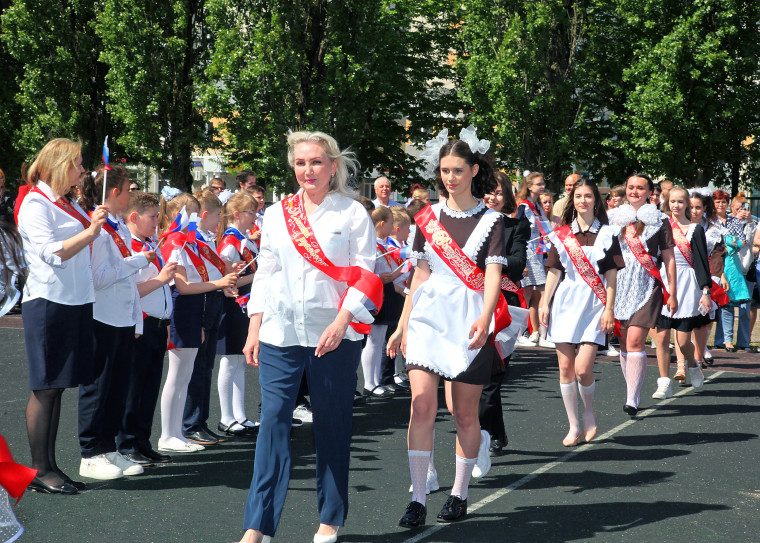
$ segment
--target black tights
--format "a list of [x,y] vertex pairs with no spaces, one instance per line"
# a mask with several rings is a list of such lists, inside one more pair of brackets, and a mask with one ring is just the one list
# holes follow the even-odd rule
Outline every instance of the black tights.
[[60,415],[62,394],[65,389],[32,390],[27,407],[26,414],[27,429],[32,459],[32,467],[38,470],[38,479],[48,484],[59,485],[64,481],[69,479],[60,469],[57,465],[55,455],[55,445],[57,437]]

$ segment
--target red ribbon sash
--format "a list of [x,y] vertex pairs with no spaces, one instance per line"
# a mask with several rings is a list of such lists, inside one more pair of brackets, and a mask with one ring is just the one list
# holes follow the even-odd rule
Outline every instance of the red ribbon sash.
[[127,258],[133,255],[117,231],[106,222],[103,224],[103,228],[110,236],[118,248],[123,258]]
[[225,264],[214,250],[210,246],[198,239],[196,240],[199,250],[200,254],[216,268],[220,272],[222,276],[226,275],[225,271],[227,266]]
[[52,201],[42,190],[35,186],[30,192],[38,193],[72,217],[80,222],[85,230],[90,226],[91,222],[89,218],[82,214],[68,201],[64,198],[60,198],[56,201]]
[[182,232],[176,232],[168,234],[164,239],[167,240],[162,247],[161,250],[164,261],[168,261],[172,251],[176,248],[181,248],[184,244],[184,249],[204,282],[209,281],[208,273],[201,257],[195,254],[186,244],[187,234]]
[[640,238],[636,233],[636,229],[633,224],[629,224],[625,229],[624,238],[633,255],[646,271],[662,286],[663,292],[663,303],[667,303],[669,298],[669,294],[660,274],[651,256],[644,246]]
[[0,434],[0,484],[8,493],[12,498],[17,498],[16,503],[20,500],[24,492],[28,486],[37,475],[38,470],[34,469],[18,464],[14,461],[4,437]]
[[[147,251],[154,250],[148,243],[133,239],[132,240],[132,250],[136,253]],[[160,272],[161,270],[161,265],[157,253],[157,258],[152,262]]]
[[[606,307],[607,301],[606,289],[602,280],[592,265],[579,242],[568,225],[565,225],[554,232],[562,243],[570,259],[580,276],[588,285],[603,305]],[[615,318],[615,327],[613,333],[620,338],[620,324]]]
[[[477,291],[484,290],[485,282],[485,274],[461,249],[435,216],[431,205],[427,205],[416,215],[414,219],[426,240],[437,254],[447,265],[465,284],[469,288]],[[511,318],[505,298],[499,293],[494,320],[494,337],[503,329],[509,326],[511,322]]]
[[221,254],[226,247],[231,245],[236,249],[246,263],[249,264],[254,260],[254,256],[251,250],[246,247],[243,247],[243,241],[238,239],[234,234],[226,234],[222,239],[218,247],[218,252]]
[[[670,221],[673,232],[674,241],[687,262],[692,268],[694,267],[693,260],[693,252],[689,241],[678,222],[671,218]],[[711,287],[711,299],[720,307],[727,305],[730,301],[728,295],[725,291],[718,283],[713,280]]]
[[[383,301],[383,284],[377,275],[359,266],[337,266],[330,262],[317,240],[302,206],[300,197],[298,193],[281,201],[287,230],[296,250],[304,259],[335,281],[346,282],[348,287],[355,288],[367,296],[379,311]],[[370,325],[353,321],[350,326],[359,333],[368,334],[370,330]],[[341,305],[346,295],[347,289],[340,301]]]

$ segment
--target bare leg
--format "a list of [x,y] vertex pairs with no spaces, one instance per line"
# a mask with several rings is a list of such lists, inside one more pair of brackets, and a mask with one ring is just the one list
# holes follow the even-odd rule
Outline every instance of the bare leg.
[[558,359],[560,380],[560,388],[561,394],[568,418],[569,426],[569,432],[563,440],[563,445],[567,447],[574,446],[580,443],[581,437],[581,432],[580,421],[578,415],[578,400],[577,398],[578,390],[575,378],[575,370],[576,354],[574,345],[567,343],[557,343],[556,350]]
[[656,347],[656,353],[660,377],[669,377],[669,368],[671,355],[669,347],[670,329],[660,329],[658,328],[654,334],[654,336]]

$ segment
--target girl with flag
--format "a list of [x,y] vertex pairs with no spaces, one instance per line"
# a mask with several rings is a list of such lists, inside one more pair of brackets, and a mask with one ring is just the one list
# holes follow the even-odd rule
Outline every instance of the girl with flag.
[[[160,229],[167,230],[162,250],[164,261],[178,263],[172,288],[173,307],[170,332],[169,369],[161,397],[161,413],[162,433],[157,445],[161,452],[187,453],[203,450],[203,446],[192,442],[184,436],[182,426],[188,386],[193,372],[195,358],[203,339],[202,319],[203,315],[203,293],[235,285],[236,274],[229,274],[215,281],[209,281],[208,271],[199,251],[195,236],[197,229],[197,215],[200,210],[200,205],[194,196],[166,186],[162,191]],[[184,210],[191,218],[183,222],[181,215]]]
[[135,326],[143,319],[135,274],[155,260],[156,254],[152,250],[133,253],[131,246],[131,234],[121,218],[121,214],[127,210],[129,199],[129,173],[122,165],[110,169],[110,182],[105,186],[106,166],[97,169],[96,178],[88,177],[83,182],[81,203],[85,209],[93,209],[98,202],[104,201],[109,214],[98,237],[94,240],[92,252],[93,281],[95,289],[95,303],[93,309],[93,355],[95,378],[94,383],[81,385],[79,392],[79,436],[82,459],[80,466],[80,475],[94,479],[105,480],[140,474],[144,470],[139,464],[129,461],[116,450],[116,436],[122,430],[128,389],[130,363],[135,339]]
[[57,465],[55,448],[63,390],[93,382],[92,306],[95,300],[91,261],[91,244],[99,235],[108,214],[107,207],[97,207],[90,216],[69,196],[72,186],[79,185],[82,171],[81,143],[62,138],[49,141],[38,154],[28,171],[30,189],[20,207],[18,218],[19,230],[29,268],[29,275],[24,287],[22,310],[31,394],[26,409],[26,420],[33,468],[39,471],[31,485],[32,489],[51,494],[76,494],[84,485],[71,480]]
[[[667,217],[648,201],[655,187],[649,176],[635,173],[626,180],[626,203],[609,212],[610,224],[621,227],[620,240],[625,266],[617,275],[617,288],[615,300],[615,317],[620,323],[621,367],[628,388],[623,411],[633,417],[639,410],[640,394],[646,372],[647,355],[644,349],[647,334],[656,324],[665,304],[670,315],[676,314],[678,307],[673,231]],[[668,282],[667,289],[659,270],[662,263],[666,266]]]
[[242,352],[246,341],[248,321],[246,311],[247,301],[250,297],[250,286],[253,280],[256,267],[255,260],[259,251],[258,246],[247,237],[246,233],[254,228],[257,215],[258,202],[250,191],[240,191],[229,197],[225,204],[221,226],[218,238],[218,253],[225,262],[232,264],[242,263],[245,267],[237,281],[238,298],[225,297],[216,354],[221,355],[217,385],[221,409],[221,419],[218,426],[218,430],[228,435],[240,435],[252,432],[257,426],[247,418],[245,408],[245,357]]
[[516,196],[518,206],[516,214],[516,219],[527,219],[531,225],[531,231],[527,249],[527,262],[522,283],[524,290],[524,296],[529,312],[529,322],[531,333],[528,339],[518,338],[517,345],[555,347],[544,339],[540,326],[538,312],[544,292],[544,286],[546,282],[545,259],[548,250],[545,237],[552,231],[552,223],[547,217],[540,203],[540,197],[544,192],[546,186],[543,176],[540,172],[531,172],[524,178]]
[[[570,427],[562,445],[567,447],[577,445],[582,441],[591,441],[598,431],[593,404],[595,388],[593,368],[598,347],[606,345],[606,335],[615,329],[614,309],[617,272],[624,264],[618,239],[619,227],[610,227],[597,186],[591,181],[581,179],[574,184],[561,218],[562,226],[548,236],[552,244],[547,260],[548,276],[540,313],[541,324],[547,327],[549,340],[556,344],[559,367],[560,388]],[[579,389],[583,405],[583,425],[578,418],[578,393]]]

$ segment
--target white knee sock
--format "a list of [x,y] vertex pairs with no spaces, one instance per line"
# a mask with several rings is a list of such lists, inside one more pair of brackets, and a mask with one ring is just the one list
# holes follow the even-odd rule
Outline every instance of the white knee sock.
[[647,368],[647,355],[645,351],[631,352],[627,354],[626,373],[627,395],[626,403],[634,407],[638,408],[640,400],[640,394]]
[[436,472],[434,461],[435,436],[435,429],[433,429],[433,443],[429,458],[428,469],[429,472]]
[[626,378],[627,380],[626,371],[626,365],[628,353],[620,351],[620,362],[621,368],[624,378]]
[[593,401],[596,384],[594,380],[589,386],[583,386],[578,382],[580,393],[584,408],[583,415],[583,427],[586,432],[593,428],[596,428],[595,414],[593,408]]
[[237,363],[235,355],[226,355],[221,357],[218,374],[217,388],[220,401],[221,414],[220,421],[223,425],[228,426],[235,422],[233,407],[232,393],[234,374],[236,370]]
[[243,422],[247,419],[245,407],[245,398],[246,364],[244,355],[236,355],[237,361],[234,373],[232,391],[232,403],[234,419],[239,422]]
[[430,451],[409,450],[408,453],[410,472],[412,483],[412,500],[420,503],[426,505],[426,483]]
[[456,465],[455,480],[451,491],[451,495],[459,497],[464,500],[468,498],[468,488],[473,469],[477,461],[477,458],[467,459],[456,455]]
[[575,380],[570,383],[560,383],[561,393],[570,426],[568,435],[577,436],[580,431],[580,422],[578,416],[578,399],[577,401],[578,389]]
[[361,354],[362,371],[364,375],[365,382],[364,387],[367,390],[371,390],[378,386],[379,382],[379,369],[382,356],[382,348],[384,343],[385,333],[387,329],[387,325],[372,325],[370,332],[367,338],[367,342]]
[[179,350],[175,349],[169,350],[169,364],[167,378],[161,396],[161,416],[162,428],[161,441],[176,439],[186,442],[182,430],[182,424],[185,402],[187,395],[187,388],[191,377],[198,348],[184,348]]

